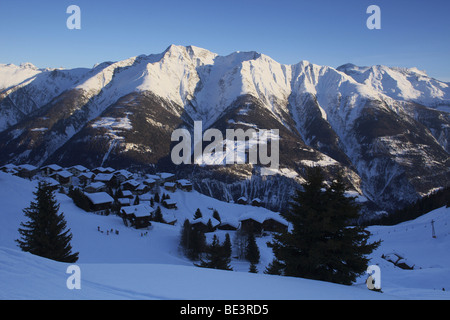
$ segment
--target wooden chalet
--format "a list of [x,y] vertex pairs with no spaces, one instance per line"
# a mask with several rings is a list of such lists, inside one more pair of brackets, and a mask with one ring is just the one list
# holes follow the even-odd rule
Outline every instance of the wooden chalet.
[[262,205],[262,200],[258,198],[255,198],[251,200],[251,205],[257,207],[261,207]]
[[131,226],[133,226],[137,229],[150,227],[151,223],[150,221],[154,211],[155,210],[148,205],[144,204],[138,204],[140,205],[127,206],[122,208],[121,211],[122,217],[130,222]]
[[89,169],[81,165],[76,165],[66,169],[75,176],[79,176],[80,174],[89,172]]
[[165,208],[170,209],[177,209],[176,201],[175,201],[171,199],[166,199],[162,201],[162,204]]
[[85,185],[90,184],[95,176],[95,173],[91,172],[83,172],[85,173],[81,173],[78,177],[79,181],[81,185]]
[[114,185],[116,180],[115,179],[114,175],[111,173],[98,173],[100,174],[96,174],[93,180],[98,182],[102,182],[111,187]]
[[89,200],[90,202],[91,211],[98,212],[104,212],[107,210],[111,210],[114,200],[110,195],[105,192],[99,192],[95,193],[84,193]]
[[40,169],[41,174],[44,176],[51,176],[55,173],[59,171],[63,171],[64,169],[60,166],[56,164],[49,164],[51,165],[47,165],[41,168]]
[[36,175],[38,171],[38,168],[32,165],[28,164],[25,164],[17,166],[17,175],[20,177],[24,178],[28,178],[30,179]]
[[238,221],[224,220],[222,218],[222,220],[218,226],[217,225],[217,229],[222,230],[231,230],[229,231],[237,230],[239,227],[239,223]]
[[175,174],[164,172],[162,173],[158,173],[158,174],[160,178],[161,182],[175,182],[176,178]]
[[288,224],[285,220],[280,217],[268,217],[263,221],[262,226],[264,231],[275,232],[284,232],[288,230]]
[[13,164],[7,164],[1,167],[0,166],[0,171],[7,173],[13,174],[17,174],[18,173],[17,168],[17,166]]
[[248,233],[261,234],[263,230],[263,228],[262,224],[263,220],[255,214],[256,215],[244,215],[243,217],[239,218],[240,225],[240,229],[243,231]]
[[164,185],[164,189],[168,191],[175,192],[177,188],[177,184],[174,182],[165,182]]
[[247,203],[247,198],[245,197],[240,197],[237,201],[236,203],[246,205]]
[[193,187],[191,182],[189,180],[185,179],[179,179],[181,180],[177,180],[177,187],[182,190],[185,191],[192,191]]
[[60,187],[60,183],[54,179],[49,177],[44,177],[40,180],[44,183],[47,184],[47,185],[51,190],[55,191],[59,189]]
[[73,174],[66,170],[61,170],[63,171],[58,171],[50,175],[50,177],[54,178],[56,180],[62,185],[69,185],[73,182],[72,181]]
[[140,184],[139,182],[133,179],[134,180],[128,180],[124,182],[121,184],[122,190],[124,190],[135,191],[136,189]]
[[[220,223],[219,221],[214,218],[210,218],[202,217],[203,218],[199,218],[191,220],[190,221],[191,227],[202,232],[211,232],[215,230]],[[211,226],[207,226],[210,222]]]
[[122,169],[123,170],[119,170],[115,172],[114,171],[114,175],[118,183],[122,183],[133,178],[133,174],[130,172],[126,170]]
[[93,182],[88,185],[84,188],[84,191],[90,193],[103,192],[107,191],[107,187],[103,182],[97,181],[98,182]]

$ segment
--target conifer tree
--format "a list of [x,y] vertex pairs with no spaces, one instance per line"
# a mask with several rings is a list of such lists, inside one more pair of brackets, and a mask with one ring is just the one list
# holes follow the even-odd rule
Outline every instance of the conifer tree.
[[18,230],[22,238],[16,240],[20,248],[24,251],[46,258],[62,262],[75,263],[78,259],[78,252],[72,253],[72,248],[70,244],[72,237],[69,229],[66,230],[66,222],[63,213],[58,214],[59,206],[55,198],[54,192],[49,188],[48,184],[43,183],[39,183],[37,190],[34,194],[36,200],[32,201],[29,207],[24,209],[23,212],[29,221],[21,223],[21,228]]
[[213,215],[212,214],[213,218],[214,218],[220,222],[221,222],[221,218],[218,211],[215,209],[214,208]]
[[350,226],[350,221],[356,221],[359,214],[359,208],[355,203],[353,198],[345,196],[346,187],[340,174],[336,180],[328,188],[324,183],[324,176],[321,168],[315,167],[308,170],[306,181],[302,186],[302,190],[298,190],[291,203],[291,209],[282,215],[292,224],[293,230],[274,235],[274,241],[271,245],[280,268],[284,275],[300,277],[346,284],[350,284],[367,269],[368,260],[366,256],[379,246],[379,242],[368,243],[369,233],[359,226]]
[[198,207],[194,215],[194,219],[197,219],[202,217],[202,214],[199,208]]
[[214,235],[212,243],[208,246],[205,259],[202,259],[200,265],[197,266],[216,269],[227,270],[232,270],[229,264],[231,259],[225,255],[224,246],[220,245],[217,235]]
[[206,243],[206,239],[204,233],[198,228],[193,227],[190,223],[188,219],[186,219],[183,225],[181,232],[180,242],[180,246],[187,257],[192,260],[198,260],[201,256],[207,247]]
[[260,252],[258,246],[257,246],[255,237],[254,233],[250,232],[248,235],[248,239],[247,243],[246,250],[245,258],[252,264],[258,264],[260,260]]

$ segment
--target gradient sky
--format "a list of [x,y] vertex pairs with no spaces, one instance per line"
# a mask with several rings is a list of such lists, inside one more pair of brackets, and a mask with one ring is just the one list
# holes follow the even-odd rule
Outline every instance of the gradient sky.
[[[14,63],[30,62],[39,67],[92,67],[96,62],[115,61],[142,54],[161,53],[171,44],[199,46],[224,56],[235,51],[256,51],[268,55],[280,63],[291,64],[306,60],[316,64],[336,67],[349,62],[362,66],[383,64],[388,66],[415,67],[424,70],[432,77],[450,82],[450,0],[411,1],[403,0],[360,0],[334,1],[317,0],[313,1],[291,0],[207,0],[165,0],[88,1],[80,0],[37,1],[33,0],[0,0],[0,63]],[[67,15],[66,10],[71,3],[81,7],[81,30],[69,30],[66,26]],[[369,30],[366,26],[367,15],[366,10],[371,3],[381,7],[381,30]]]

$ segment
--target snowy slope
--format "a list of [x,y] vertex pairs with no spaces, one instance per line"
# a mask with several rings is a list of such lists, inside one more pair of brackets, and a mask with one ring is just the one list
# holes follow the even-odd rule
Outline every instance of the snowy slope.
[[[231,265],[235,271],[221,271],[195,267],[178,250],[180,223],[173,226],[156,223],[148,230],[137,230],[123,226],[122,220],[115,216],[101,216],[85,212],[75,206],[67,196],[57,193],[57,198],[73,235],[73,249],[80,252],[80,258],[77,264],[81,269],[81,290],[68,290],[66,286],[68,264],[56,262],[21,252],[13,241],[19,236],[17,229],[24,218],[21,210],[32,201],[36,183],[0,172],[0,295],[0,299],[256,299],[396,299],[449,299],[450,277],[450,258],[448,254],[450,247],[450,209],[441,208],[413,221],[390,227],[373,226],[369,228],[373,240],[383,239],[383,244],[372,255],[372,263],[381,267],[381,282],[383,294],[371,292],[365,287],[364,276],[353,286],[343,286],[324,282],[261,274],[272,258],[272,251],[265,244],[271,237],[258,238],[257,242],[261,253],[261,262],[258,266],[259,274],[248,274],[249,262],[233,259]],[[177,217],[181,221],[192,217],[196,208],[200,208],[204,217],[210,217],[213,211],[208,208],[216,208],[223,219],[231,220],[256,209],[261,215],[273,213],[265,209],[221,202],[194,192],[190,193],[178,191],[169,195],[177,202],[179,210],[162,210],[165,218]],[[421,269],[403,270],[382,259],[381,254],[399,252]],[[436,239],[431,238],[430,220],[435,219]],[[119,234],[105,234],[110,229],[118,230]],[[226,231],[217,231],[222,242]],[[207,240],[211,240],[213,234],[207,234]]]

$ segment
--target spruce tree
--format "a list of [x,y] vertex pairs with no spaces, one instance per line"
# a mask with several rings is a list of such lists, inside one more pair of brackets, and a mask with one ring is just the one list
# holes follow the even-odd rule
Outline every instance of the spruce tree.
[[197,266],[216,269],[227,270],[232,270],[229,264],[231,259],[225,254],[224,246],[220,244],[216,234],[215,236],[214,234],[212,243],[208,246],[205,259],[202,259],[200,265]]
[[278,264],[284,275],[300,277],[346,284],[350,284],[367,269],[368,260],[366,256],[379,246],[379,242],[368,244],[369,233],[359,226],[351,226],[349,222],[357,220],[359,213],[359,208],[355,203],[353,198],[345,196],[346,188],[341,175],[328,187],[324,184],[324,176],[322,171],[318,166],[307,170],[306,182],[302,186],[302,190],[298,190],[291,203],[291,209],[283,214],[284,218],[292,224],[293,230],[274,235],[274,240],[271,245]]
[[248,239],[246,249],[246,253],[245,258],[252,264],[258,264],[260,260],[260,252],[258,247],[256,243],[255,235],[251,232],[248,235]]
[[198,228],[193,227],[190,223],[188,219],[186,219],[181,230],[180,245],[184,253],[189,259],[194,260],[198,260],[201,256],[207,247],[206,242],[206,238],[203,232]]
[[198,207],[194,215],[194,219],[197,219],[202,217],[202,214],[199,208]]
[[21,223],[21,228],[18,230],[22,238],[16,240],[20,248],[24,251],[50,259],[62,262],[75,263],[78,259],[79,252],[71,253],[72,248],[70,244],[72,237],[69,229],[66,230],[66,222],[63,213],[58,214],[59,206],[55,198],[54,192],[49,188],[48,184],[43,183],[39,183],[37,190],[34,194],[36,198],[34,202],[32,201],[29,207],[24,209],[23,212],[29,221]]

